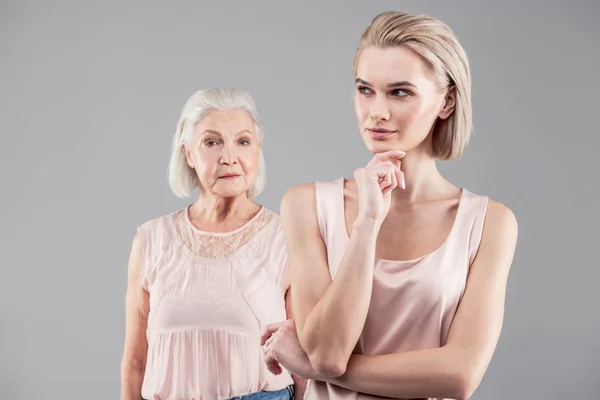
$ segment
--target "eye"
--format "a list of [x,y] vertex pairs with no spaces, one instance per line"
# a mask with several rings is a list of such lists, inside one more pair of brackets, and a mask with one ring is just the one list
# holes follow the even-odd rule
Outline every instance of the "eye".
[[213,140],[207,140],[204,142],[207,147],[211,147],[216,145],[218,144],[217,141]]
[[245,139],[240,139],[239,144],[243,145],[241,146],[247,146],[251,144],[249,143],[251,143],[249,139],[247,139],[243,138]]
[[391,92],[392,96],[401,97],[403,97],[411,95],[411,93],[403,89],[396,89]]
[[362,94],[371,94],[372,92],[373,91],[369,88],[365,86],[358,86],[357,89],[358,92]]

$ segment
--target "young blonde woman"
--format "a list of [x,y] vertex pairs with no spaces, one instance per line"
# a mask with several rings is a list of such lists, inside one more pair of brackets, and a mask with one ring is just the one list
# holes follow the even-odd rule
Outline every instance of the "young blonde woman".
[[281,367],[309,379],[305,400],[399,398],[468,399],[480,383],[493,354],[502,326],[506,284],[517,240],[517,222],[512,212],[504,205],[451,183],[438,172],[435,159],[455,160],[465,151],[471,131],[471,84],[467,57],[452,31],[442,22],[429,16],[388,11],[375,17],[360,39],[354,65],[356,89],[354,103],[359,129],[367,149],[375,155],[369,164],[354,171],[354,178],[295,186],[283,197],[281,213],[290,261],[294,319],[269,326],[263,336],[265,357],[271,371],[278,373]]

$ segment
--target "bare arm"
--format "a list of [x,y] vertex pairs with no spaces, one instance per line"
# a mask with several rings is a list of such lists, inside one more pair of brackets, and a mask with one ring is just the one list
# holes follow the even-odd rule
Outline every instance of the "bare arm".
[[294,315],[300,342],[307,354],[314,369],[323,376],[341,376],[345,371],[348,360],[361,334],[366,318],[371,297],[376,239],[379,227],[375,220],[361,219],[356,221],[344,256],[333,282],[329,272],[326,249],[318,227],[314,185],[300,185],[292,188],[284,195],[281,206],[281,214],[290,264]]
[[[291,293],[290,286],[290,270],[288,265],[286,269],[285,276],[285,289],[286,311],[286,316],[289,321],[289,319],[293,320],[294,318],[293,314]],[[307,383],[306,379],[303,378],[296,375],[292,374],[292,378],[294,382],[294,391],[295,397],[299,399],[303,399],[306,388]]]
[[517,240],[517,222],[512,212],[501,204],[490,201],[484,227],[482,240],[478,254],[470,269],[466,290],[451,327],[446,345],[440,348],[401,353],[374,356],[352,355],[345,374],[338,378],[318,376],[314,379],[326,381],[359,392],[395,398],[450,398],[462,400],[468,399],[480,383],[492,357],[502,328],[507,280]]
[[133,241],[128,268],[128,280],[126,296],[126,323],[125,342],[121,365],[121,400],[142,400],[141,389],[146,365],[147,343],[146,335],[147,319],[149,307],[149,293],[143,289],[140,281],[141,273],[144,263],[144,258],[137,234]]

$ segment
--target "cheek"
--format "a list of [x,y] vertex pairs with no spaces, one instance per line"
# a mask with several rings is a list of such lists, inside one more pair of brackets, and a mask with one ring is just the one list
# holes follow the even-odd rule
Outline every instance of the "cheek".
[[249,148],[241,154],[239,158],[245,173],[248,175],[253,175],[258,167],[259,151],[260,151],[258,147]]
[[427,130],[427,134],[431,128],[436,120],[437,119],[439,110],[438,105],[434,104],[428,104],[423,106],[419,110],[419,116],[420,114],[419,122],[421,125],[423,130]]
[[432,110],[431,106],[427,105],[420,101],[413,101],[411,102],[397,102],[394,107],[392,112],[395,119],[401,122],[406,128],[415,127],[421,127],[432,122],[431,118]]
[[368,104],[368,100],[363,97],[356,95],[354,98],[354,105],[355,113],[359,122],[361,122],[365,120],[368,116],[369,105]]
[[216,166],[216,157],[209,151],[204,151],[200,150],[190,154],[196,170],[199,175],[213,174]]

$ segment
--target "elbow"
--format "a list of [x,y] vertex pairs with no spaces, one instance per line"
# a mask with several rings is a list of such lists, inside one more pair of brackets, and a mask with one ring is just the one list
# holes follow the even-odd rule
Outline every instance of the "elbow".
[[308,356],[313,368],[318,375],[327,378],[336,378],[342,376],[346,371],[347,365],[347,361],[339,357],[334,357],[330,355],[320,354],[312,354]]
[[472,371],[467,370],[458,372],[453,380],[453,398],[457,400],[469,400],[479,385],[481,379],[478,374]]
[[[313,336],[303,336],[301,331],[298,331],[300,342],[306,353],[313,369],[318,376],[325,378],[336,378],[341,376],[346,372],[347,366],[351,354],[352,348],[347,353],[339,342],[332,342],[329,337],[325,337],[330,340],[318,340],[323,337]],[[302,345],[304,343],[307,345]]]

